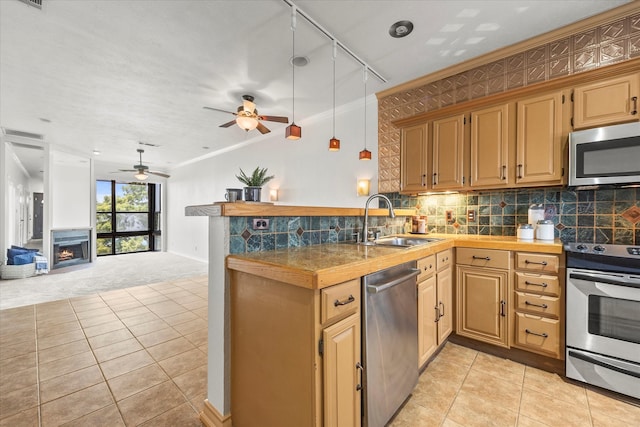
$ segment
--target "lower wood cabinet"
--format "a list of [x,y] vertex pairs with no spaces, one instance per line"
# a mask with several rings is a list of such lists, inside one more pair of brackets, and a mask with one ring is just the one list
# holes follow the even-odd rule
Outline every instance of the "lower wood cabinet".
[[309,289],[230,269],[231,359],[231,411],[234,426],[286,427],[361,426],[361,358],[360,280],[353,280],[320,290]]
[[453,259],[452,251],[449,249],[419,260],[417,264],[422,273],[418,276],[418,363],[421,368],[436,350],[447,338],[451,334],[453,327],[453,301],[451,264]]

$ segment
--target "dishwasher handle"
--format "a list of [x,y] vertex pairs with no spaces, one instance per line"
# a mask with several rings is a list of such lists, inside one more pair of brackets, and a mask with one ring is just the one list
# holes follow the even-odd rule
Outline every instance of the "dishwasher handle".
[[420,269],[414,268],[410,268],[408,274],[403,275],[392,280],[378,285],[367,285],[366,288],[369,293],[379,293],[389,289],[407,280],[420,274]]

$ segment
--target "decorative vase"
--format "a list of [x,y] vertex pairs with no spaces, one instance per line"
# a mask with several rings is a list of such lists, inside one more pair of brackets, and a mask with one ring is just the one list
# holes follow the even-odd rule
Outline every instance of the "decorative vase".
[[244,199],[245,201],[249,201],[260,202],[261,200],[261,193],[262,187],[248,186],[249,187],[244,187]]

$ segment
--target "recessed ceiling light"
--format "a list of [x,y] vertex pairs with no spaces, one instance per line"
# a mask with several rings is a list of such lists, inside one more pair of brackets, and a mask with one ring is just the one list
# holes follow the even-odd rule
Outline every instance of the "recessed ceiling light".
[[400,38],[404,37],[408,35],[412,32],[413,28],[413,23],[407,20],[403,20],[395,23],[389,28],[389,32],[390,36],[396,38]]
[[290,59],[290,63],[295,66],[299,67],[303,67],[309,64],[310,60],[308,57],[304,56],[295,56]]

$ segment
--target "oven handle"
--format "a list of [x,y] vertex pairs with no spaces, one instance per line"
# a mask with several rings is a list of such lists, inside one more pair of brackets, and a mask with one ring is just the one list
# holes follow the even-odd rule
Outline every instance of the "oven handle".
[[612,365],[593,357],[587,355],[580,352],[569,350],[568,355],[582,360],[620,373],[638,378],[640,378],[640,373],[625,369],[618,366]]
[[592,275],[584,273],[570,273],[569,278],[608,284],[636,288],[640,288],[640,283],[630,283],[628,282],[615,280],[607,277],[603,277],[599,275]]

